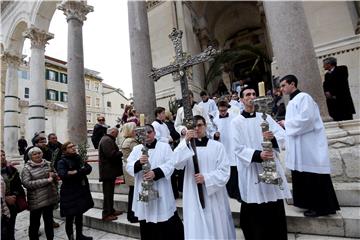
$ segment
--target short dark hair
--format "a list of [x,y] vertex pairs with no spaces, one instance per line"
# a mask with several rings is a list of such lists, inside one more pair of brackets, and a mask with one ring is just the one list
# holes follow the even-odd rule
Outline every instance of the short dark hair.
[[227,100],[225,99],[220,99],[217,103],[217,107],[225,107],[230,108],[231,107]]
[[243,94],[244,91],[250,89],[254,90],[256,93],[256,89],[254,87],[247,85],[244,86],[246,87],[241,88],[240,94],[240,98],[243,98],[244,97]]
[[157,117],[158,113],[159,115],[160,113],[165,111],[165,108],[161,107],[156,107],[154,113],[155,113],[155,117]]
[[337,59],[333,57],[327,57],[329,58],[325,58],[323,61],[324,64],[329,64],[333,66],[337,66]]
[[296,88],[297,87],[298,81],[298,80],[295,75],[287,75],[282,78],[281,79],[279,82],[282,83],[280,82],[285,81],[289,84],[291,84],[293,81]]
[[195,115],[194,117],[194,121],[196,125],[196,122],[200,120],[206,125],[206,121],[205,118],[200,115]]
[[54,133],[50,133],[49,135],[48,133],[48,138],[49,140],[51,136],[58,136]]
[[201,98],[203,96],[207,96],[208,95],[206,91],[201,91],[200,94]]

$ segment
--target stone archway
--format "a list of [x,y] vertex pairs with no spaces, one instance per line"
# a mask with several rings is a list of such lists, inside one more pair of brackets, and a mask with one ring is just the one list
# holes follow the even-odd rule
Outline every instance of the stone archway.
[[[2,57],[3,65],[1,79],[3,96],[2,101],[4,112],[2,121],[4,129],[1,138],[6,153],[10,158],[18,155],[17,145],[17,141],[19,137],[19,114],[18,79],[18,71],[19,67],[22,62],[22,56],[25,38],[24,34],[31,28],[42,29],[45,31],[49,28],[50,22],[56,9],[56,2],[42,1],[38,2],[9,2],[2,10],[2,17],[4,40],[2,44]],[[7,7],[10,11],[5,11]],[[28,139],[30,138],[30,134],[28,134]],[[32,84],[37,88],[36,84]]]
[[[201,25],[207,30],[210,41],[216,42],[219,49],[227,51],[226,56],[222,59],[228,59],[220,66],[213,66],[209,69],[205,87],[211,92],[215,91],[220,81],[224,81],[229,91],[234,87],[233,83],[238,81],[242,78],[246,78],[253,79],[254,85],[261,81],[265,81],[269,90],[272,86],[270,69],[270,60],[272,57],[271,47],[268,40],[262,14],[258,4],[255,2],[193,2],[192,6],[201,20]],[[214,80],[212,74],[213,68],[217,68],[214,72],[218,74]],[[204,25],[204,18],[206,20]]]

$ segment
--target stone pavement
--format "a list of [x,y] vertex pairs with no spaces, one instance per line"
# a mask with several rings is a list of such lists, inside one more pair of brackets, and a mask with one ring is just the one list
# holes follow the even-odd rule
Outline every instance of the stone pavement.
[[[18,215],[16,220],[15,235],[15,240],[28,240],[29,211],[24,211]],[[115,234],[110,233],[90,228],[86,227],[83,227],[83,233],[88,236],[92,236],[94,240],[135,240],[135,238],[126,237],[121,235]],[[59,223],[60,227],[54,229],[54,236],[55,234],[54,240],[66,240],[68,239],[65,232],[65,222],[56,218],[55,221]],[[39,240],[46,240],[44,229],[43,221],[41,218],[41,222],[40,231],[42,233]],[[74,233],[75,231],[75,224],[74,226]]]

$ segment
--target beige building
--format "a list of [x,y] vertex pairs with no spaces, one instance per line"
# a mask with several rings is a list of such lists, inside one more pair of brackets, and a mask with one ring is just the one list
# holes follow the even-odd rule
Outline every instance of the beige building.
[[[49,133],[53,132],[57,134],[60,141],[66,141],[68,137],[67,134],[67,116],[68,86],[66,62],[46,55],[45,60],[46,103],[45,115],[46,119],[45,132]],[[124,107],[128,102],[121,89],[116,89],[109,85],[102,82],[103,80],[95,70],[85,69],[86,106],[87,122],[88,135],[91,135],[94,126],[97,121],[97,117],[101,115],[107,119],[106,123],[111,126],[115,126],[117,117],[121,116]],[[32,136],[25,130],[28,129],[28,110],[30,94],[29,68],[28,63],[24,61],[20,66],[18,73],[18,81],[19,79],[18,91],[20,100],[19,105],[19,110],[20,114],[19,121],[19,132],[20,136],[25,136],[28,141]]]
[[122,89],[116,88],[104,83],[102,83],[102,87],[103,89],[102,93],[103,99],[103,105],[104,115],[106,119],[106,123],[111,126],[115,126],[120,121],[126,105],[130,103],[129,99],[124,96],[124,93]]

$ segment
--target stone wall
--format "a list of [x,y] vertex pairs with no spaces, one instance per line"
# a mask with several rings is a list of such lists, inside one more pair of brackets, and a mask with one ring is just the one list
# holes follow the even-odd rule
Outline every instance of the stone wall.
[[338,122],[331,122],[325,123],[325,126],[328,139],[329,150],[329,154],[332,165],[332,179],[336,182],[355,182],[360,181],[360,121],[358,118],[357,120],[353,120]]

